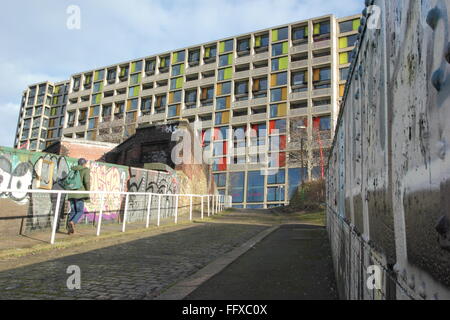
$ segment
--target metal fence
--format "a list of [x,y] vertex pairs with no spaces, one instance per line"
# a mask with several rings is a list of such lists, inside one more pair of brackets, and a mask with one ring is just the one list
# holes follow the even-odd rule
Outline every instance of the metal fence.
[[[50,214],[51,234],[50,243],[54,245],[57,228],[64,213],[64,209],[70,206],[64,204],[69,194],[84,194],[89,195],[91,201],[95,203],[95,209],[89,212],[90,218],[93,224],[96,225],[96,235],[100,236],[102,227],[107,211],[115,211],[119,213],[114,216],[113,221],[121,222],[121,231],[125,232],[128,223],[133,222],[144,221],[146,229],[150,227],[150,221],[151,217],[155,219],[155,224],[159,227],[162,219],[173,219],[174,224],[178,223],[180,216],[180,210],[191,222],[194,217],[194,208],[199,212],[199,218],[204,219],[205,216],[211,216],[216,214],[231,206],[232,201],[231,196],[220,195],[216,194],[205,195],[183,194],[161,194],[137,192],[86,191],[50,190],[28,190],[0,189],[0,194],[4,195],[13,194],[22,194],[25,192],[30,202],[28,206],[33,207],[34,204],[33,199],[39,196],[50,196]],[[116,202],[115,207],[108,206],[108,202]],[[88,216],[84,215],[87,223]],[[180,204],[184,201],[184,205]]]

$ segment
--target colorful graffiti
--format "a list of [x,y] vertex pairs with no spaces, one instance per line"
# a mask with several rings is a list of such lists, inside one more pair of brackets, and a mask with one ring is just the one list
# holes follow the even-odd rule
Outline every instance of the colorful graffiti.
[[[31,230],[48,228],[56,206],[57,195],[48,193],[31,194],[26,191],[30,189],[57,190],[63,190],[61,183],[67,176],[71,167],[77,165],[77,159],[49,154],[0,147],[0,190],[11,189],[19,190],[18,192],[8,193],[0,193],[0,198],[10,199],[16,203],[25,206],[28,213],[27,229]],[[170,173],[153,171],[97,162],[89,162],[91,186],[93,191],[166,193],[173,194],[177,192],[178,185],[176,173]],[[116,194],[108,194],[104,196],[103,220],[117,220],[124,207],[124,197]],[[145,197],[129,196],[129,219],[133,221],[141,218],[148,202]],[[85,215],[81,220],[90,222],[95,221],[100,209],[101,200],[100,196],[91,196],[91,200],[85,203]],[[63,201],[59,212],[68,212],[69,205]]]

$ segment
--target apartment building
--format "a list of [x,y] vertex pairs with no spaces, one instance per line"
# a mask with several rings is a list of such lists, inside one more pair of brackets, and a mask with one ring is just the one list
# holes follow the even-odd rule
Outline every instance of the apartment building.
[[[57,85],[45,83],[50,104],[42,104],[42,100],[33,100],[38,86],[30,86],[24,93],[16,140],[16,147],[24,146],[32,150],[41,150],[60,136],[71,138],[113,142],[118,142],[132,135],[140,124],[160,123],[183,118],[193,123],[201,120],[203,145],[211,156],[214,177],[221,193],[233,196],[233,205],[242,208],[264,208],[287,204],[292,194],[302,181],[323,176],[324,170],[352,56],[351,52],[358,37],[360,15],[337,19],[332,14],[176,50],[75,74],[64,85],[67,97],[54,102],[55,92],[48,89]],[[41,106],[50,108],[50,116],[43,114],[40,135],[33,136],[29,131],[34,128],[34,120]],[[49,126],[53,108],[61,115],[58,130]]]

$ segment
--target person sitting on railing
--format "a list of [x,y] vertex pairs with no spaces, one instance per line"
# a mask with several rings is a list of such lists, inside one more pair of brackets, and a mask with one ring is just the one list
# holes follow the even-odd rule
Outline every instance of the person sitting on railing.
[[[90,170],[87,166],[87,160],[83,158],[78,160],[78,166],[72,167],[70,172],[64,184],[66,190],[90,191]],[[75,233],[75,226],[78,222],[84,213],[84,202],[89,200],[90,198],[89,194],[77,193],[75,194],[69,194],[68,197],[70,204],[71,211],[69,215],[68,226],[68,234],[70,235]]]

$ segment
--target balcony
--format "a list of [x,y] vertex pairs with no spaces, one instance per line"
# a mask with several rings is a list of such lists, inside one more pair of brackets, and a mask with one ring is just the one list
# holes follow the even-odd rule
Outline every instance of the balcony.
[[211,106],[201,107],[197,108],[197,113],[199,113],[199,115],[204,114],[211,113],[215,110],[212,109],[214,108],[213,105],[209,105]]
[[250,63],[252,58],[250,55],[246,55],[248,56],[242,56],[240,57],[238,56],[235,61],[235,64],[239,64]]
[[309,50],[309,44],[307,43],[303,43],[305,44],[295,45],[291,48],[291,54],[295,54],[305,52]]
[[333,93],[332,92],[331,88],[326,88],[322,89],[317,89],[313,90],[312,96],[314,97],[325,96],[329,96]]
[[247,115],[243,116],[241,116],[233,117],[231,119],[231,123],[234,124],[245,123],[249,121],[249,116]]
[[182,110],[182,116],[189,116],[196,115],[198,112],[199,110],[196,106],[195,108],[195,104],[194,103],[193,108],[187,109]]
[[248,106],[250,104],[249,100],[244,100],[240,101],[235,101],[233,104],[233,108],[239,108]]
[[325,41],[314,42],[313,45],[313,49],[316,49],[329,48],[331,44],[331,40],[323,40]]
[[254,114],[250,115],[251,119],[251,121],[266,120],[267,118],[267,113],[262,113],[258,114]]
[[312,63],[313,65],[322,64],[331,63],[331,56],[325,56],[321,57],[313,58],[313,62]]
[[291,63],[291,69],[295,69],[300,68],[307,67],[308,65],[309,60],[308,59],[304,59],[306,60],[296,61]]
[[302,92],[294,92],[290,94],[290,100],[303,100],[309,98],[309,93],[307,89],[306,91]]
[[250,76],[256,76],[267,75],[269,72],[269,68],[267,67],[260,67],[262,68],[258,68],[251,70],[250,74],[252,75]]
[[166,73],[160,73],[154,76],[153,75],[153,79],[154,81],[167,80],[171,77],[170,76],[169,72],[164,72]]
[[104,97],[102,100],[102,104],[113,103],[111,102],[115,101],[117,96],[113,96],[115,95],[108,97]]
[[199,67],[199,72],[203,72],[215,70],[216,67],[216,63],[209,63],[211,64],[206,64]]
[[164,120],[166,119],[166,115],[165,112],[163,113],[155,114],[151,115],[151,118],[150,118],[152,122]]
[[234,79],[238,79],[247,78],[250,76],[250,70],[244,70],[246,71],[235,72],[233,76]]
[[249,100],[251,106],[266,105],[268,101],[268,98],[266,97],[261,97],[263,98],[258,98]]
[[199,73],[201,69],[201,66],[197,65],[193,66],[189,66],[187,69],[186,67],[186,74],[192,74]]
[[200,84],[201,80],[193,80],[189,81],[186,81],[184,85],[186,89],[192,88],[196,88],[196,87],[200,86]]
[[304,116],[308,115],[308,108],[300,108],[298,109],[291,109],[289,113],[292,116]]
[[216,82],[216,78],[214,77],[207,77],[209,78],[204,78],[199,80],[198,84],[199,86],[203,86],[213,84]]
[[331,105],[323,105],[321,106],[317,106],[313,107],[313,111],[314,115],[316,113],[327,113],[331,112]]
[[252,56],[253,60],[253,61],[257,61],[267,59],[269,58],[269,52],[260,52],[262,53],[258,53]]
[[144,90],[143,92],[144,94],[144,91],[149,92],[155,95],[157,95],[167,92],[168,88],[168,85],[166,85],[164,86],[158,87],[150,89]]
[[147,75],[147,76],[142,78],[142,84],[146,84],[154,82],[156,77],[155,77],[154,73],[153,75]]

